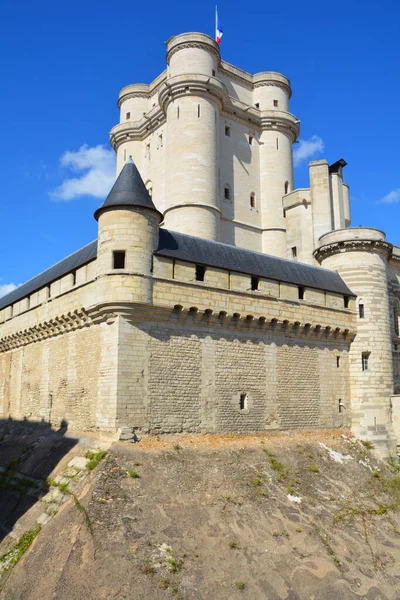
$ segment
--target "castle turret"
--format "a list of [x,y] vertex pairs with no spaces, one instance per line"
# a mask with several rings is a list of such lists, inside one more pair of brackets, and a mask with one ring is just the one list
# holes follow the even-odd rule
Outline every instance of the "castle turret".
[[385,235],[381,230],[366,228],[353,228],[335,231],[324,235],[319,239],[319,246],[314,255],[324,268],[338,271],[352,291],[357,294],[357,334],[350,351],[350,373],[352,428],[357,437],[371,440],[383,454],[387,454],[392,444],[392,431],[390,413],[390,397],[393,392],[393,373],[391,339],[391,331],[387,277],[387,262],[393,246],[385,241]]
[[159,102],[167,118],[167,131],[168,149],[166,169],[166,194],[165,225],[172,230],[213,240],[219,240],[220,218],[218,175],[219,153],[218,146],[219,114],[223,99],[227,94],[225,88],[215,76],[220,59],[218,44],[209,36],[198,33],[187,33],[170,38],[167,42],[167,79],[159,94]]
[[253,75],[254,89],[253,96],[255,104],[259,109],[261,118],[260,153],[261,222],[262,230],[262,249],[265,253],[287,258],[286,224],[283,206],[283,196],[293,190],[294,183],[292,145],[299,134],[299,120],[289,112],[289,101],[291,94],[290,82],[286,77],[278,73],[270,72],[264,72]]
[[[97,269],[99,302],[121,302],[148,303],[152,301],[151,271],[152,265],[152,254],[158,243],[159,225],[163,217],[155,207],[139,173],[130,156],[102,206],[95,211],[94,215],[98,222],[98,238]],[[110,276],[114,280],[110,284]]]

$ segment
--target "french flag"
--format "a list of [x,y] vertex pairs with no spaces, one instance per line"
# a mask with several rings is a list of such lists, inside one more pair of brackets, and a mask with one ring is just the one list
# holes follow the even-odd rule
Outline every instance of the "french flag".
[[221,43],[221,39],[223,35],[223,31],[220,23],[218,13],[218,9],[216,5],[215,21],[216,25],[216,31],[215,38],[217,43],[219,44]]

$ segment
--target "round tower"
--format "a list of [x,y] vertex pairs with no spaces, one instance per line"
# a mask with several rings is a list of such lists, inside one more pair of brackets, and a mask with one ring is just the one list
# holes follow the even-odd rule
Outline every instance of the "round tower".
[[120,123],[114,127],[110,132],[110,142],[117,155],[117,175],[119,174],[127,161],[130,155],[141,172],[143,168],[142,161],[143,152],[142,135],[142,128],[140,124],[149,109],[149,85],[145,84],[133,84],[125,87],[119,92],[118,106],[120,110]]
[[283,75],[273,72],[264,72],[253,75],[254,87],[253,97],[255,105],[259,108],[261,119],[260,152],[260,174],[262,241],[262,252],[285,258],[287,257],[286,226],[282,199],[284,195],[293,190],[294,186],[292,145],[299,135],[299,120],[289,112],[289,100],[291,96],[291,89],[289,80]]
[[98,303],[109,302],[124,303],[128,302],[147,303],[152,302],[152,291],[151,276],[153,251],[157,248],[159,228],[162,216],[156,209],[135,165],[130,157],[121,172],[103,205],[95,211],[94,215],[98,222],[97,280],[98,284]]
[[216,42],[209,36],[199,33],[187,33],[170,38],[167,42],[167,79],[159,94],[159,102],[167,118],[167,133],[168,147],[166,171],[166,209],[164,214],[165,226],[169,229],[213,240],[218,240],[220,220],[218,174],[218,148],[219,112],[227,92],[215,76],[220,59],[219,48]]
[[349,358],[351,397],[352,429],[359,438],[371,440],[383,454],[387,454],[393,442],[390,409],[390,397],[393,392],[393,374],[387,270],[387,263],[393,247],[385,241],[385,234],[380,230],[368,228],[352,228],[334,231],[321,236],[319,240],[320,245],[313,254],[323,267],[338,271],[350,289],[358,296],[356,305],[357,315],[357,335],[351,346]]

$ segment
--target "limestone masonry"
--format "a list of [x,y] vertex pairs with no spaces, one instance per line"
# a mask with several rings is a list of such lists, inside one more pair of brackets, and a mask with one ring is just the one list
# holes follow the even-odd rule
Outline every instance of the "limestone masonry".
[[55,425],[66,419],[71,429],[115,431],[123,426],[146,432],[252,432],[282,429],[351,426],[356,436],[371,440],[384,455],[400,446],[400,248],[388,243],[382,230],[350,227],[349,187],[343,182],[344,159],[330,165],[324,160],[310,162],[310,188],[294,190],[292,146],[299,134],[299,120],[289,112],[290,82],[285,76],[271,71],[252,75],[221,60],[218,44],[206,34],[188,33],[170,38],[167,43],[167,69],[151,84],[132,84],[122,89],[119,96],[120,123],[111,130],[111,143],[117,154],[117,181],[103,205],[95,211],[99,238],[0,299],[0,417],[49,421]]

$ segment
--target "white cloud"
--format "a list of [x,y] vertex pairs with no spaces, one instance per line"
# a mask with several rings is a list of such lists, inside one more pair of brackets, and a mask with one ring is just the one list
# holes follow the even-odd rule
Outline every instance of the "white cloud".
[[324,143],[322,139],[318,136],[314,135],[308,140],[299,140],[299,142],[294,148],[293,156],[294,160],[294,165],[299,166],[303,162],[309,160],[324,151]]
[[381,203],[385,203],[389,204],[394,203],[399,203],[400,201],[400,188],[393,190],[382,198],[379,202]]
[[67,151],[61,156],[60,163],[62,167],[70,170],[71,174],[76,173],[76,177],[69,177],[64,180],[62,184],[53,191],[51,195],[55,198],[60,200],[67,201],[84,196],[91,196],[97,198],[103,198],[107,195],[115,181],[115,168],[116,164],[115,153],[102,145],[91,147],[86,144],[80,147],[78,151]]
[[18,286],[13,283],[8,283],[10,284],[0,284],[0,297],[2,297],[15,290]]

